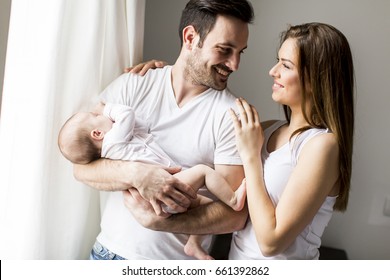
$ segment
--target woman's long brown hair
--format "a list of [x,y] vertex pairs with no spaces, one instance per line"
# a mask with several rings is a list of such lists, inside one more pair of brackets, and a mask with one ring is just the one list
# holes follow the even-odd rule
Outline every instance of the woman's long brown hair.
[[[352,56],[349,44],[345,36],[333,26],[321,23],[308,23],[289,27],[287,31],[283,32],[281,38],[281,43],[290,38],[295,39],[298,52],[298,66],[301,86],[303,90],[302,107],[304,116],[309,125],[298,130],[295,134],[313,127],[318,128],[327,128],[336,136],[339,147],[339,179],[340,191],[334,209],[341,211],[345,211],[347,207],[351,181],[354,126],[354,70]],[[283,107],[287,121],[290,121],[291,111],[289,107],[285,105]],[[307,100],[311,101],[312,107],[308,110],[306,105]]]

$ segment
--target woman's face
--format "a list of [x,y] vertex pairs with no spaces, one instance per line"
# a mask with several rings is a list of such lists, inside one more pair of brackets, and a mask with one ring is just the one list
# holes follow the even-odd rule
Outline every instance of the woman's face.
[[282,45],[279,50],[277,59],[277,63],[273,66],[269,72],[269,76],[273,77],[274,81],[272,88],[272,97],[274,101],[283,105],[288,105],[292,109],[295,107],[300,108],[301,104],[302,96],[302,90],[299,79],[298,66],[298,53],[295,39],[289,38]]

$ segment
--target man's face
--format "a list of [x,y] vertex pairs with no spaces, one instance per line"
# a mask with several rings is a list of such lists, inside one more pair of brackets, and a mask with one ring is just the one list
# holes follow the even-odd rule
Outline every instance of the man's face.
[[[214,27],[206,37],[201,48],[196,43],[187,61],[187,74],[193,84],[212,88],[218,90],[222,90],[226,88],[229,75],[234,71],[238,70],[241,55],[246,47],[249,33],[248,24],[236,18],[228,16],[218,16]],[[198,37],[197,42],[200,42]]]

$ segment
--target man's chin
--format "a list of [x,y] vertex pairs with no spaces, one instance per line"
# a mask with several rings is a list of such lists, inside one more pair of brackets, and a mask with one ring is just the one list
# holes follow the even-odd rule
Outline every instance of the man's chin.
[[219,83],[217,86],[216,84],[214,89],[221,91],[225,89],[226,89],[227,85],[227,81],[226,83]]
[[210,87],[216,90],[220,91],[226,89],[227,85],[227,80],[225,81],[219,79],[218,81],[214,81]]
[[226,89],[227,85],[227,79],[213,79],[215,80],[210,80],[206,83],[203,84],[203,85],[213,89],[216,90],[221,91],[225,89]]

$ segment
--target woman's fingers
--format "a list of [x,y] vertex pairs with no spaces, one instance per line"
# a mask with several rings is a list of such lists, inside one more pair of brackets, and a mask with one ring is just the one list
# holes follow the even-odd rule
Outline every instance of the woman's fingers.
[[249,124],[253,123],[254,118],[252,110],[252,106],[245,100],[241,98],[241,102],[246,114],[247,119],[247,123]]
[[260,123],[258,114],[254,106],[249,104],[246,100],[242,98],[238,98],[236,101],[237,107],[239,114],[239,116],[235,113],[233,109],[229,110],[230,114],[236,130],[247,127],[251,127],[259,125]]
[[252,107],[252,113],[254,117],[254,122],[258,124],[260,124],[260,118],[258,113],[255,107],[254,106],[250,106]]
[[233,122],[233,124],[235,128],[235,130],[239,129],[241,126],[240,121],[237,115],[233,109],[229,109],[229,112],[231,116],[231,118]]
[[238,110],[240,117],[241,125],[242,125],[246,124],[248,120],[247,118],[247,114],[244,107],[243,103],[243,99],[242,98],[238,98],[237,100],[236,98],[236,102],[238,109]]
[[255,106],[250,105],[245,99],[241,98],[240,98],[236,100],[236,104],[237,104],[240,117],[241,121],[241,126],[243,127],[245,126],[254,124],[258,120],[258,116],[257,112],[254,107]]

